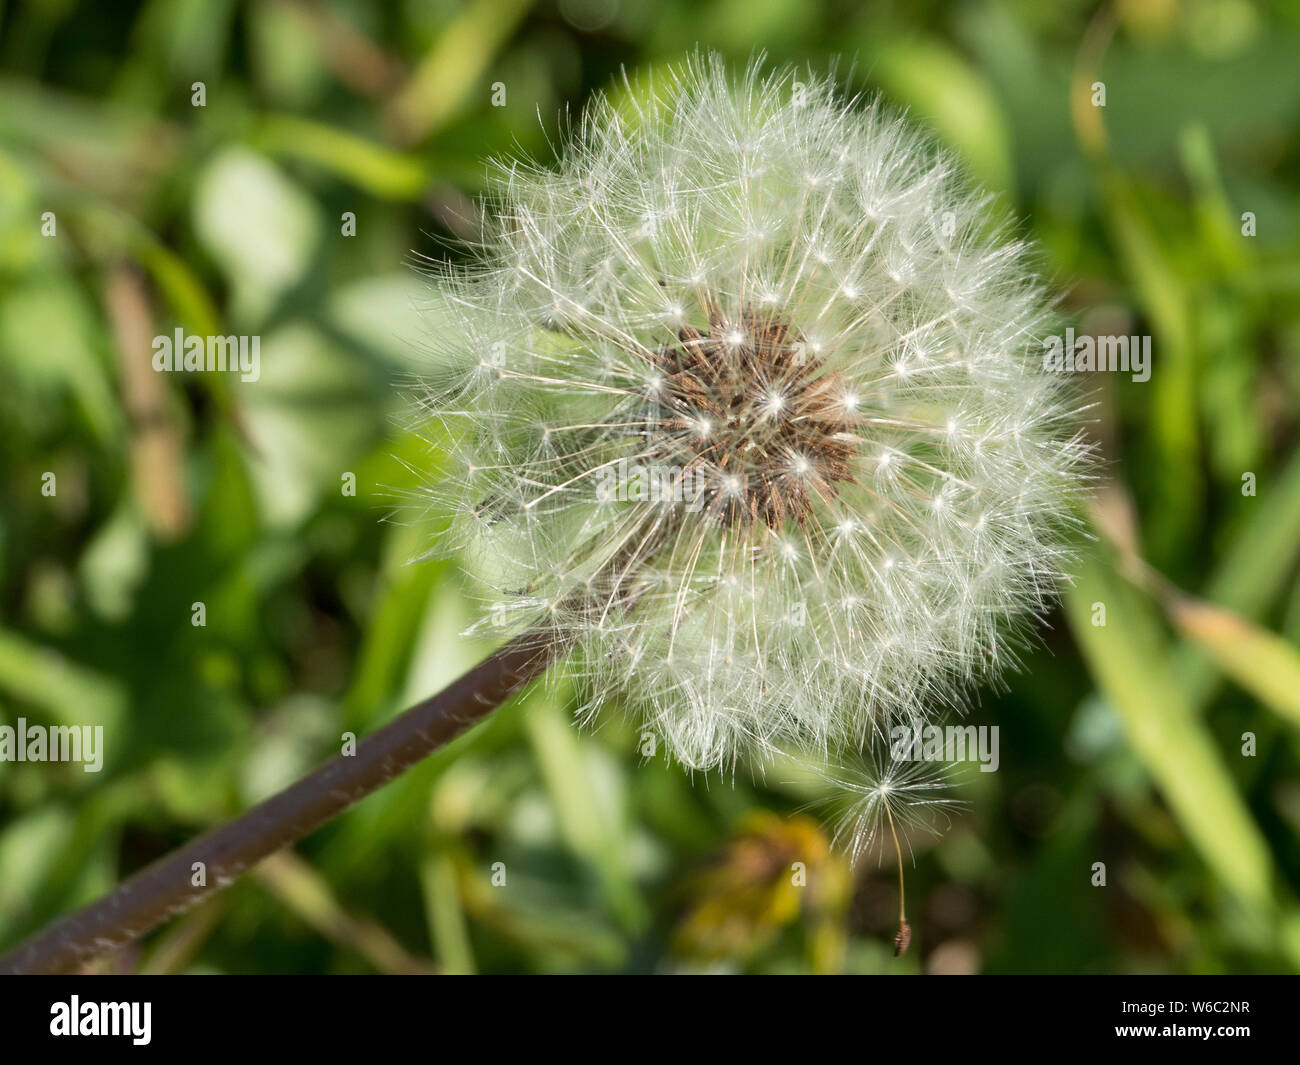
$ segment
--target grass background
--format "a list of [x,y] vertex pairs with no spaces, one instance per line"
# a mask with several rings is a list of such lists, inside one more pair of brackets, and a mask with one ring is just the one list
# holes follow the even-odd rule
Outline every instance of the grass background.
[[[658,970],[1035,972],[1300,971],[1300,453],[1296,450],[1300,393],[1300,6],[1236,0],[1128,0],[1112,5],[1014,0],[862,5],[841,0],[399,0],[0,1],[0,723],[104,724],[105,769],[0,762],[0,948],[97,894],[164,851],[265,796],[472,664],[484,650],[457,636],[473,615],[455,564],[408,562],[428,545],[429,529],[384,522],[390,489],[412,488],[431,457],[400,426],[402,375],[420,366],[425,283],[412,266],[471,230],[489,156],[517,151],[549,159],[559,114],[629,69],[653,69],[700,45],[839,69],[848,84],[906,106],[1024,219],[1079,331],[1154,337],[1151,381],[1093,381],[1108,484],[1092,508],[1096,539],[1042,641],[1002,691],[986,691],[969,722],[1002,726],[1000,772],[960,774],[953,791],[968,804],[945,837],[912,839],[913,952],[891,959],[896,877],[888,863],[849,870],[829,846],[806,786],[696,777],[639,754],[637,733],[612,713],[596,732],[574,730],[564,687],[532,692],[416,770],[113,963],[124,970],[253,972]],[[173,331],[262,336],[259,383],[148,371],[150,339]],[[1090,104],[1092,82],[1106,84],[1106,108]],[[793,861],[807,865],[807,887],[791,884]]]

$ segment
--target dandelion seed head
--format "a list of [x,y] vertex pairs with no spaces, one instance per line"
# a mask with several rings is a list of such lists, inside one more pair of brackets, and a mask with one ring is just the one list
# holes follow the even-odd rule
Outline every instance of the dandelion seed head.
[[878,105],[842,99],[830,78],[797,75],[754,65],[734,78],[719,59],[702,55],[624,103],[596,97],[552,170],[517,162],[499,169],[493,216],[476,263],[438,277],[439,326],[431,340],[440,369],[420,406],[450,441],[429,498],[453,519],[447,547],[464,550],[492,608],[485,626],[524,628],[545,612],[573,642],[572,662],[596,705],[615,691],[685,765],[710,769],[795,743],[827,752],[962,699],[968,686],[1012,661],[1018,624],[1042,610],[1062,573],[1070,502],[1083,483],[1087,456],[1062,379],[1042,372],[1040,337],[1050,329],[1049,296],[1027,265],[1028,251],[990,221],[989,204],[922,135]]

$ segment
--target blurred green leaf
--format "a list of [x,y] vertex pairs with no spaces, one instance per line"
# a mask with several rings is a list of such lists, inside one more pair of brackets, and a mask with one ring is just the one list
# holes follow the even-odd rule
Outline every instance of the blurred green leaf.
[[[1205,599],[1228,608],[1248,620],[1256,620],[1264,614],[1284,589],[1279,574],[1294,573],[1300,557],[1300,454],[1296,455],[1279,475],[1266,480],[1257,497],[1245,497],[1243,518],[1232,532],[1218,564],[1211,573],[1201,594]],[[1217,674],[1205,657],[1189,647],[1178,649],[1176,669],[1195,706],[1202,706],[1212,696]]]
[[253,143],[269,154],[296,158],[326,169],[371,195],[382,199],[414,200],[427,188],[431,178],[422,163],[414,157],[392,151],[356,135],[321,123],[292,116],[279,115],[263,118]]
[[[1194,714],[1172,665],[1165,642],[1149,607],[1104,560],[1092,554],[1081,563],[1066,599],[1067,617],[1096,682],[1122,720],[1127,737],[1189,837],[1220,880],[1260,917],[1273,910],[1272,863],[1268,848],[1223,767],[1210,735]],[[1105,625],[1094,624],[1095,603],[1105,606]]]
[[1192,600],[1177,599],[1170,605],[1169,613],[1179,631],[1205,651],[1224,673],[1260,700],[1265,706],[1300,726],[1300,651],[1286,640],[1250,623],[1232,612]]
[[897,100],[933,125],[960,152],[978,178],[995,189],[1013,191],[1014,177],[1005,115],[983,76],[953,51],[935,41],[891,41],[888,47],[872,49],[871,75]]
[[123,418],[116,399],[113,379],[105,364],[102,328],[81,289],[61,272],[46,272],[12,287],[0,295],[0,351],[5,352],[7,372],[17,377],[19,386],[34,392],[44,390],[65,391],[75,398],[93,432],[103,443],[121,433]]
[[196,235],[223,271],[234,293],[235,317],[249,321],[257,321],[269,311],[277,297],[302,277],[313,257],[319,239],[320,221],[318,209],[306,194],[262,156],[243,148],[226,148],[209,162],[197,179],[193,210]]
[[[375,378],[313,327],[303,322],[292,322],[266,337],[260,346],[261,362],[258,380],[239,383],[240,411],[253,453],[250,468],[264,514],[274,526],[291,526],[303,521],[327,490],[344,499],[345,475],[353,473],[381,432],[383,415]],[[369,485],[357,484],[355,499],[371,499]]]
[[[593,865],[616,914],[627,927],[637,931],[647,919],[645,907],[629,874],[626,844],[629,832],[620,779],[594,770],[595,754],[575,733],[562,708],[568,704],[567,691],[538,693],[529,701],[524,721],[567,843],[578,854]],[[604,794],[597,789],[604,783]]]
[[439,35],[434,45],[423,58],[407,83],[391,102],[390,118],[404,141],[410,143],[421,141],[459,112],[467,103],[470,93],[478,87],[488,96],[489,86],[479,82],[490,61],[532,5],[534,0],[469,0]]

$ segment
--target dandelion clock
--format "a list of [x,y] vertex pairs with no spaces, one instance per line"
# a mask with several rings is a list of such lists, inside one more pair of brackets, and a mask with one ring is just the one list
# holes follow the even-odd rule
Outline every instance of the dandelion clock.
[[556,171],[510,163],[501,174],[494,219],[475,266],[438,277],[447,318],[431,342],[450,371],[433,383],[422,410],[448,427],[454,469],[429,489],[456,516],[455,546],[469,551],[490,598],[484,624],[526,627],[545,619],[571,646],[592,707],[616,692],[686,767],[711,770],[792,746],[829,751],[860,746],[885,730],[957,704],[967,684],[1004,667],[1018,620],[1040,611],[1061,575],[1063,520],[1086,450],[1072,429],[1074,411],[1036,357],[1047,320],[1045,291],[1024,266],[1025,249],[988,224],[988,199],[965,188],[947,160],[897,117],[838,99],[831,83],[751,70],[736,84],[718,59],[701,58],[619,106],[600,98],[590,107]]

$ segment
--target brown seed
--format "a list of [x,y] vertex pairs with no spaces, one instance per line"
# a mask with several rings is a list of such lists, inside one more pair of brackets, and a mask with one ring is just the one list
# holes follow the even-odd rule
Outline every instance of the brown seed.
[[[655,364],[666,376],[649,399],[656,407],[654,453],[659,459],[692,469],[710,465],[739,481],[739,493],[730,495],[720,483],[705,490],[704,511],[723,525],[763,523],[776,530],[789,518],[803,526],[812,512],[813,494],[824,501],[835,497],[838,483],[852,483],[851,462],[858,440],[845,431],[856,419],[840,400],[844,382],[837,372],[821,373],[823,361],[806,353],[797,330],[787,321],[745,310],[735,322],[711,304],[708,337],[689,325],[678,331],[678,342],[654,353]],[[773,395],[781,397],[779,406],[772,404]]]

